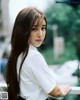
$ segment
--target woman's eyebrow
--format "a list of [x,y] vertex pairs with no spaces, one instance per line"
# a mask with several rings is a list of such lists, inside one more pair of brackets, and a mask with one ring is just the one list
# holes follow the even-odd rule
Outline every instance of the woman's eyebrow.
[[[41,25],[34,25],[32,26],[34,27],[38,27]],[[44,24],[42,25],[41,26],[47,27],[46,26],[45,24]]]
[[46,27],[46,25],[41,25],[44,26]]
[[33,25],[33,27],[39,26],[37,25]]

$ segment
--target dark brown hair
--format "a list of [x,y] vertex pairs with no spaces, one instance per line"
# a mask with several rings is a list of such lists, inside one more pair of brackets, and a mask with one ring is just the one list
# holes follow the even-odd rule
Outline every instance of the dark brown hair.
[[47,27],[47,23],[45,15],[41,12],[35,8],[24,8],[24,9],[20,11],[16,18],[13,29],[12,33],[11,42],[11,51],[8,61],[6,68],[6,80],[8,87],[8,100],[17,100],[17,97],[20,92],[19,81],[17,77],[17,62],[18,58],[21,53],[25,53],[25,55],[21,64],[20,68],[21,70],[21,68],[26,56],[27,56],[28,52],[28,46],[29,48],[28,41],[29,37],[31,32],[31,30],[36,20],[36,19],[41,18],[42,18],[46,21],[46,25]]

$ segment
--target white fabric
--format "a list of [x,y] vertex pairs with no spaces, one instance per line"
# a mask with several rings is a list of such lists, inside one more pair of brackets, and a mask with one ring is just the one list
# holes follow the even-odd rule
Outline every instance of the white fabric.
[[[55,82],[53,74],[50,73],[52,73],[48,66],[43,57],[36,48],[31,45],[30,45],[28,54],[24,62],[21,70],[21,73],[20,78],[21,76],[20,84],[21,94],[19,94],[27,100],[44,100],[48,97],[48,93],[49,93],[55,88],[56,84],[56,82]],[[21,61],[22,55],[20,55],[18,59],[17,68],[17,72],[19,76],[19,69]]]

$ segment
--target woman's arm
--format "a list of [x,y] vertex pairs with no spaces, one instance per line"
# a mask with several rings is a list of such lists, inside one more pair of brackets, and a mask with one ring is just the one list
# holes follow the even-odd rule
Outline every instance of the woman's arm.
[[58,85],[48,94],[55,97],[62,97],[66,95],[70,92],[71,89],[70,86],[66,85]]

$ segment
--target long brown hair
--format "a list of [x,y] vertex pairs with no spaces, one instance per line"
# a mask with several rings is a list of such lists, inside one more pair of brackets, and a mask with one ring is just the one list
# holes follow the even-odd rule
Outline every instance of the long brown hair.
[[[28,52],[28,46],[29,48],[28,41],[29,37],[31,32],[31,30],[36,20],[36,19],[40,18],[44,18],[46,22],[46,18],[44,14],[35,8],[24,8],[24,9],[20,11],[16,18],[13,29],[12,33],[11,42],[11,50],[10,54],[6,68],[6,80],[8,87],[8,100],[17,100],[17,97],[20,92],[19,81],[17,77],[17,62],[18,58],[21,53],[25,53],[25,55],[21,64],[20,68],[21,70],[21,68],[26,56],[27,56]],[[47,21],[46,24],[47,26]]]

